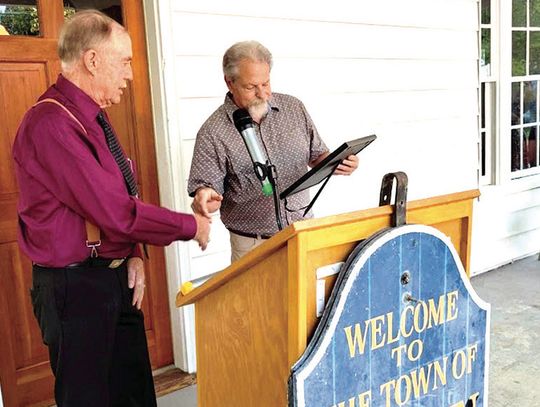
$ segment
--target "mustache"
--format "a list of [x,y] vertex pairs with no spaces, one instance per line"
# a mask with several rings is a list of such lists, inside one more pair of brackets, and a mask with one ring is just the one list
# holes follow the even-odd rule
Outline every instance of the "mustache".
[[267,101],[265,99],[259,98],[258,97],[254,100],[253,100],[250,102],[248,107],[259,107],[259,106],[267,103]]

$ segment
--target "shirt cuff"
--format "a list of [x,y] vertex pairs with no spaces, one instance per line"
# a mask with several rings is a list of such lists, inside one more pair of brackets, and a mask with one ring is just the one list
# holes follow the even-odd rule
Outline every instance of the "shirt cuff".
[[132,252],[130,256],[128,256],[129,258],[136,257],[143,259],[143,257],[140,244],[135,244]]

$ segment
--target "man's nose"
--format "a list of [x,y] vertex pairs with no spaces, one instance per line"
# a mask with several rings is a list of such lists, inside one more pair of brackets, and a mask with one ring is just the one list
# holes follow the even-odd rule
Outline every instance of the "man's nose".
[[260,98],[261,98],[265,95],[265,91],[263,86],[261,85],[257,86],[256,87],[256,96]]

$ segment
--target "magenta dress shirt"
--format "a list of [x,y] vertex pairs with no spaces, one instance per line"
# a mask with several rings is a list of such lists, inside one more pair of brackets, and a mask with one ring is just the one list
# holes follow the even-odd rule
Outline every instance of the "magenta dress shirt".
[[189,240],[195,236],[197,227],[193,215],[178,213],[158,206],[147,204],[129,195],[121,172],[106,144],[105,136],[95,117],[101,109],[89,96],[68,80],[60,75],[55,85],[49,88],[39,99],[53,98],[66,106],[85,128],[87,135],[80,127],[61,107],[51,103],[42,103],[30,109],[24,117],[14,142],[13,153],[20,192],[18,208],[19,220],[19,246],[34,263],[54,267],[61,267],[84,260],[90,256],[90,250],[86,245],[85,218],[100,228],[102,244],[98,249],[99,256],[109,258],[129,257],[138,254],[136,243],[145,243],[162,246],[167,245],[176,240]]

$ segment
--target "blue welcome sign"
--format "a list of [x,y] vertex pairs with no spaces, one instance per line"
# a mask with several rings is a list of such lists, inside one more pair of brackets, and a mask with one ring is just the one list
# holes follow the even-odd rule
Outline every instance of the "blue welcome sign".
[[487,390],[490,307],[476,295],[464,271],[459,258],[448,237],[431,227],[420,225],[408,225],[382,231],[360,244],[349,257],[341,271],[328,304],[313,338],[301,359],[293,366],[289,382],[289,407],[386,407],[395,406],[478,407],[487,405]]

